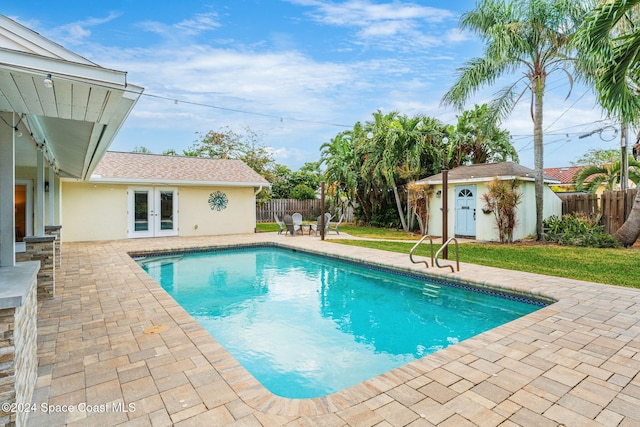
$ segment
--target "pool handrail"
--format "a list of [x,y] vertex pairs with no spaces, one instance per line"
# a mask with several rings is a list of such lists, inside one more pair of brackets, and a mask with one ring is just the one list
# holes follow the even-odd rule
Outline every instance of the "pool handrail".
[[456,265],[457,271],[460,271],[459,261],[458,240],[454,237],[452,237],[447,240],[435,254],[435,265],[439,268],[444,268],[448,267],[451,268],[451,271],[454,272],[454,268],[452,264],[448,264],[441,266],[438,261],[438,257],[442,250],[446,247],[453,241],[455,245]]
[[410,251],[409,256],[411,262],[415,264],[420,263],[424,263],[427,268],[429,268],[429,266],[428,261],[420,260],[422,261],[415,261],[413,258],[413,253],[416,248],[427,238],[429,239],[430,243],[430,250],[432,267],[434,264],[434,258],[433,241],[431,237],[427,235],[424,235],[412,248]]

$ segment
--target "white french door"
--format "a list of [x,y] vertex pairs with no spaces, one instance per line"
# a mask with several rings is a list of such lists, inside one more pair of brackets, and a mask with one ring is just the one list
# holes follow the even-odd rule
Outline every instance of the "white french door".
[[178,234],[178,192],[176,188],[162,187],[131,187],[129,190],[129,229],[128,234],[129,238],[148,237],[173,236]]

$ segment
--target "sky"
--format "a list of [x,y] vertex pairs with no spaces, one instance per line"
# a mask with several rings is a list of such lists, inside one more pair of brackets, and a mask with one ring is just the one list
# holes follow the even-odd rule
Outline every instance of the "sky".
[[[142,146],[157,154],[172,148],[180,153],[209,131],[229,129],[242,134],[248,129],[258,135],[260,144],[270,147],[275,161],[296,171],[302,164],[320,160],[320,146],[359,122],[370,120],[378,109],[384,113],[395,111],[408,116],[422,114],[436,118],[446,124],[455,124],[460,111],[441,106],[440,99],[455,81],[458,67],[483,53],[483,43],[473,34],[460,31],[458,25],[461,14],[474,8],[475,0],[442,1],[336,0],[219,0],[207,2],[190,0],[149,2],[133,0],[43,2],[35,0],[3,4],[2,13],[100,66],[127,72],[128,81],[145,89],[143,94],[113,142],[109,150],[130,151]],[[618,126],[600,111],[593,91],[576,83],[572,88],[564,73],[549,76],[544,113],[545,168],[568,166],[590,149],[620,149]],[[533,168],[533,125],[529,111],[529,98],[525,98],[502,124],[510,133],[522,165]],[[520,76],[514,75],[473,95],[465,108],[490,101],[497,91]],[[602,128],[602,132],[586,138],[579,137]]]

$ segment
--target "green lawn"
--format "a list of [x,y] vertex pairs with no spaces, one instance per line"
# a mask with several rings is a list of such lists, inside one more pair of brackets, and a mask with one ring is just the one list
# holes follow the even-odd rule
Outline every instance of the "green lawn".
[[[636,249],[608,249],[588,248],[548,245],[529,245],[473,244],[465,243],[460,245],[460,261],[482,265],[596,282],[627,287],[640,288],[640,251]],[[401,240],[415,240],[419,237],[400,231],[367,227],[346,226],[340,226],[340,230],[355,236],[376,239]],[[332,239],[332,242],[356,246],[366,247],[408,254],[414,243],[373,240],[340,240]],[[258,231],[277,231],[279,227],[275,224],[258,224]],[[417,253],[428,257],[428,245],[421,245]],[[454,254],[453,247],[449,252],[451,258]]]
[[[415,234],[402,231],[398,231],[393,229],[388,229],[373,227],[359,227],[344,223],[339,226],[339,230],[354,236],[365,238],[387,239],[398,240],[418,240],[421,236]],[[275,223],[258,223],[256,228],[258,232],[271,232],[278,231],[278,225]]]
[[[608,249],[588,248],[548,245],[525,245],[477,244],[465,243],[459,245],[460,261],[482,265],[589,281],[628,287],[640,288],[640,252],[636,249]],[[349,245],[373,248],[408,254],[413,243],[356,240],[341,240],[337,241],[332,239],[333,242]],[[428,257],[428,244],[420,247],[416,253]],[[448,257],[453,258],[454,249],[450,248]]]

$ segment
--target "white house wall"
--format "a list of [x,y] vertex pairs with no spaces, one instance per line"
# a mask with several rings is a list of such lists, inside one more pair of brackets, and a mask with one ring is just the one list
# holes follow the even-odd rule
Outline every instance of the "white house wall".
[[[99,184],[62,181],[62,241],[89,241],[127,239],[128,221],[128,189],[132,186],[115,184]],[[233,187],[178,187],[178,236],[195,236],[251,233],[255,232],[255,198],[253,188]],[[221,190],[226,196],[228,201],[224,209],[218,210],[212,209],[209,203],[210,194]]]

